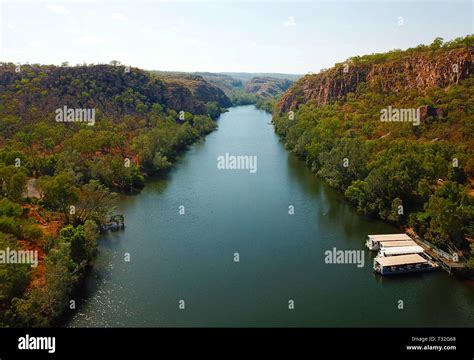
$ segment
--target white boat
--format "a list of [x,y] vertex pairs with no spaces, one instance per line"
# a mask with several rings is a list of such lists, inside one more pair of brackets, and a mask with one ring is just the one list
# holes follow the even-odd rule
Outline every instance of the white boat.
[[415,245],[411,246],[389,247],[384,247],[382,246],[378,253],[378,256],[384,257],[391,256],[403,255],[414,254],[420,254],[424,253],[424,249],[421,246]]
[[366,242],[366,246],[370,249],[369,250],[375,251],[379,250],[380,246],[381,243],[386,242],[403,241],[407,241],[412,240],[409,236],[403,233],[401,234],[386,234],[372,235],[368,235],[368,238]]
[[410,255],[387,256],[389,257],[377,256],[374,260],[374,271],[383,275],[389,275],[406,273],[430,271],[437,269],[440,266],[433,261],[425,258],[417,254],[409,254]]

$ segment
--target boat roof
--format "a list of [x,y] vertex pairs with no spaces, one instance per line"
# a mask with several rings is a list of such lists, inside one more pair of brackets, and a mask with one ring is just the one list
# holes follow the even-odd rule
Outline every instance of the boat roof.
[[413,246],[418,245],[412,240],[403,240],[401,241],[383,241],[381,244],[382,248],[394,247],[398,247]]
[[403,234],[382,234],[368,235],[368,236],[371,240],[376,242],[389,241],[403,241],[412,240],[407,234],[401,233]]
[[407,254],[421,253],[425,252],[423,248],[417,245],[413,246],[411,246],[393,247],[387,248],[382,250],[385,255]]
[[403,255],[387,257],[377,257],[376,260],[381,266],[394,266],[398,265],[417,264],[425,263],[428,261],[425,259],[417,254],[410,254],[408,255]]

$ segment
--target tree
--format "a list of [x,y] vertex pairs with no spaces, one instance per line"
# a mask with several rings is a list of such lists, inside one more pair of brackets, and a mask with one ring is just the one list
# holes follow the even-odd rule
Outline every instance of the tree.
[[52,177],[46,176],[40,178],[40,186],[44,194],[44,199],[45,203],[54,209],[63,212],[66,223],[69,223],[71,215],[71,206],[77,205],[79,190],[74,184],[72,176],[67,173],[63,172]]
[[163,113],[163,107],[162,105],[158,103],[154,103],[151,108],[152,113],[156,116],[164,114]]
[[99,236],[99,228],[95,222],[90,220],[87,220],[84,225],[84,231],[85,241],[84,245],[86,257],[88,259],[89,263],[93,261],[95,254],[97,251],[97,240]]
[[209,116],[213,119],[215,119],[219,116],[221,112],[217,102],[208,102],[205,104],[206,114]]
[[60,236],[60,241],[70,244],[70,248],[71,258],[77,266],[85,266],[92,261],[97,248],[96,242],[98,235],[98,226],[92,221],[88,220],[85,225],[79,225],[75,227],[71,225],[68,225],[61,229],[59,236]]
[[72,225],[67,225],[61,229],[59,235],[60,237],[60,241],[70,244],[71,254],[71,258],[78,266],[86,258],[85,254],[84,245],[84,230],[82,225],[75,227]]
[[169,168],[171,165],[166,156],[164,156],[159,152],[157,152],[154,157],[153,160],[153,165],[156,171],[157,171]]
[[106,223],[108,215],[113,209],[113,205],[116,198],[116,194],[111,192],[109,189],[96,180],[90,180],[88,184],[83,185],[79,194],[76,209],[76,214],[75,218],[77,222],[83,224],[88,220],[92,220],[99,225],[102,225]]
[[472,230],[471,228],[474,220],[474,201],[466,192],[463,186],[454,182],[446,181],[435,193],[429,200],[425,208],[430,217],[430,224],[426,234],[427,239],[443,247],[449,246],[451,242],[459,248],[462,244],[465,234],[469,234]]
[[443,44],[444,40],[442,39],[444,38],[438,37],[437,36],[431,44],[430,47],[432,50],[436,50],[440,48]]
[[20,201],[26,188],[27,178],[24,168],[19,168],[12,165],[5,166],[4,164],[0,162],[0,188],[4,195],[11,199],[15,201]]
[[398,198],[395,198],[392,203],[391,211],[390,212],[388,216],[388,220],[395,222],[399,222],[400,220],[403,216],[403,211],[400,211],[400,209],[403,209],[402,200]]

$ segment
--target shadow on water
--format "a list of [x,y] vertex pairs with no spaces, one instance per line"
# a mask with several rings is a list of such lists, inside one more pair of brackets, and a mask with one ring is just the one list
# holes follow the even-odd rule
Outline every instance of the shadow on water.
[[[74,317],[82,310],[87,303],[88,299],[93,296],[97,296],[101,285],[104,281],[112,279],[110,272],[100,271],[91,266],[83,275],[83,278],[79,280],[78,286],[74,290],[68,304],[69,311],[66,311],[62,316],[58,318],[57,326],[64,326],[71,322]],[[70,310],[71,301],[74,301],[74,308]]]
[[294,154],[287,151],[287,175],[291,178],[295,179],[297,184],[305,191],[305,193],[315,198],[317,198],[321,188],[321,181],[311,171],[309,167],[307,167],[304,161],[300,159]]

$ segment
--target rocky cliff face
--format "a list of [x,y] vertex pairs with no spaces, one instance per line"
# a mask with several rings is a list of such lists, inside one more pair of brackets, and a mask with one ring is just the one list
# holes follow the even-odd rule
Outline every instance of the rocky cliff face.
[[168,76],[163,78],[166,85],[165,95],[165,99],[168,106],[176,110],[182,110],[194,113],[205,113],[205,103],[210,102],[215,102],[221,107],[229,107],[233,105],[230,100],[221,89],[205,81],[203,77],[192,74],[184,74],[177,76]]
[[344,64],[338,64],[334,67],[319,74],[307,75],[295,83],[282,97],[275,108],[279,112],[284,112],[296,109],[301,103],[313,103],[321,105],[344,99],[348,93],[359,93],[362,83],[366,83],[368,87],[381,92],[396,92],[400,89],[415,89],[422,93],[431,87],[446,87],[456,83],[474,74],[474,47],[469,47],[434,52],[430,50],[422,51],[414,53],[404,52],[395,59],[378,59],[374,58],[367,61],[349,61]]
[[293,82],[287,79],[283,79],[268,77],[254,77],[246,83],[244,88],[245,92],[249,93],[254,94],[261,97],[273,97],[278,95],[282,93],[288,89]]

